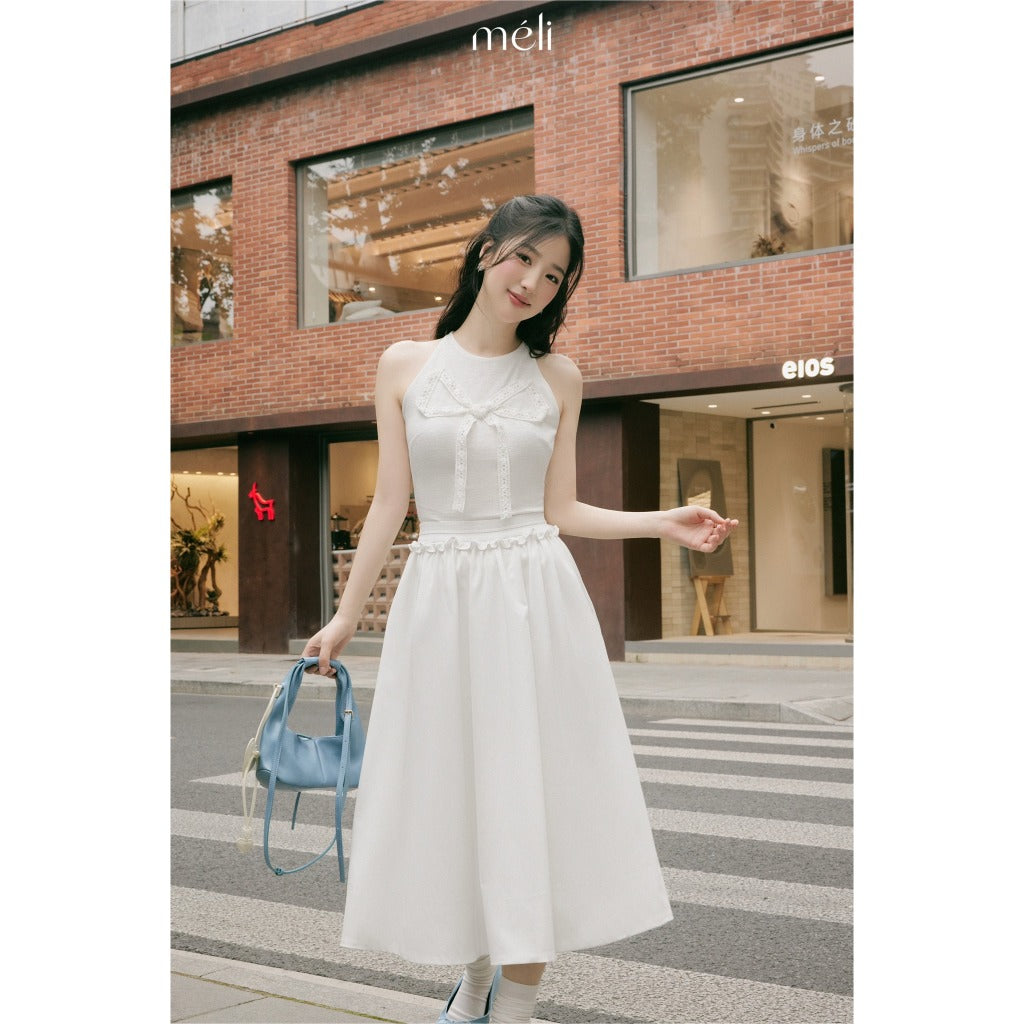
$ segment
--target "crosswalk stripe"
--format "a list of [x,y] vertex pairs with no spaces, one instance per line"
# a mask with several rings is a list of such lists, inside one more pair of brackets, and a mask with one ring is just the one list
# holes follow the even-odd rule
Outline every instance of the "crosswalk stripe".
[[[222,775],[199,778],[191,780],[198,783],[231,786],[237,787],[241,785],[242,777],[242,772],[235,772]],[[252,785],[252,780],[250,776],[249,784]],[[316,791],[309,791],[311,793]]]
[[[187,838],[236,843],[243,832],[243,817],[212,812],[172,809],[171,816],[171,830],[173,835]],[[334,828],[306,823],[297,823],[293,831],[289,821],[274,818],[271,822],[270,845],[272,849],[306,853],[318,853],[329,843],[334,834]],[[253,821],[253,847],[258,851],[262,851],[263,837],[263,816],[261,812]],[[342,829],[342,840],[347,849],[351,839],[351,829]]]
[[[760,792],[784,795],[796,795],[849,800],[853,798],[853,784],[794,779],[779,779],[754,776],[679,771],[670,769],[638,768],[639,774],[642,782],[694,788],[702,788]],[[195,779],[196,783],[237,787],[241,785],[241,772]],[[334,791],[311,790],[305,793],[303,799],[320,796],[334,800]],[[355,799],[358,795],[358,790],[350,790],[347,799]]]
[[853,784],[793,779],[779,779],[754,776],[679,771],[668,769],[638,768],[639,774],[642,782],[694,788],[702,788],[760,792],[782,795],[796,795],[849,800],[853,798]]
[[846,733],[853,734],[853,726],[839,722],[827,724],[769,722],[717,719],[683,718],[667,718],[651,721],[652,725],[670,725],[699,726],[705,729],[705,734],[713,734],[706,728],[726,726],[731,729],[757,733],[774,731],[787,733],[791,732],[824,733]]
[[819,767],[853,769],[853,760],[846,758],[818,757],[768,753],[744,752],[699,748],[661,747],[633,744],[634,755],[641,755],[667,757],[679,759],[695,759],[811,767]]
[[670,868],[662,868],[670,901],[768,914],[852,925],[853,907],[853,890],[849,889]]
[[[633,743],[633,754],[681,759],[708,760],[813,767],[852,769],[853,759],[740,751],[712,748],[661,747]],[[817,787],[840,786],[845,788],[834,792],[812,791],[802,788],[779,788],[780,780],[764,780],[771,785],[735,785],[726,781],[730,777],[722,775],[701,776],[696,773],[670,773],[674,775],[707,778],[704,782],[685,781],[673,777],[651,778],[645,780],[684,785],[704,785],[710,788],[744,789],[806,795],[834,795],[845,797],[852,796],[852,788],[845,784],[825,783],[809,783]],[[777,746],[782,739],[758,738],[746,733],[715,733],[649,729],[629,729],[630,737],[693,739],[712,743],[718,740],[737,742],[758,742]],[[785,737],[786,745],[833,746],[841,749],[851,746],[851,741],[831,739],[818,740],[808,737]],[[242,777],[240,772],[194,780],[201,783],[240,786]],[[654,724],[688,724],[700,720],[666,719]],[[641,774],[655,772],[655,769],[641,769]],[[349,795],[353,800],[359,793],[354,790]],[[809,784],[801,780],[788,780],[794,782]]]
[[[852,827],[660,808],[647,808],[651,828],[659,831],[839,849],[852,849]],[[172,809],[171,817],[173,834],[191,838],[235,842],[242,832],[242,817],[211,812]],[[286,820],[274,818],[271,823],[271,845],[279,849],[315,853],[324,848],[334,833],[331,826],[298,823],[293,831]],[[262,814],[253,821],[254,845],[262,846]],[[351,841],[350,829],[342,829],[343,844]]]
[[779,843],[848,850],[853,848],[853,827],[793,821],[658,808],[648,808],[652,829],[676,833],[709,835],[762,842]]
[[[611,1016],[657,1020],[663,1024],[681,1024],[686,1021],[791,1024],[844,1024],[852,1019],[852,998],[763,982],[733,978],[584,953],[561,953],[545,972],[542,1000],[585,1010],[600,1006]],[[342,913],[175,886],[171,889],[171,920],[174,931],[234,945],[271,951],[276,956],[299,956],[433,983],[446,990],[455,975],[453,967],[415,964],[390,954],[349,949],[339,946]]]
[[[235,772],[222,775],[199,778],[192,780],[197,783],[240,787],[242,782],[242,772]],[[332,790],[309,790],[303,791],[303,801],[308,797],[319,796],[328,796],[333,802],[336,791]],[[354,799],[358,794],[358,789],[348,790],[347,799]],[[251,775],[247,783],[250,788],[255,784]],[[261,791],[265,792],[264,787],[259,787]],[[284,798],[287,799],[287,792]]]
[[[707,748],[664,747],[633,744],[634,755],[655,756],[678,759],[711,760],[760,764],[769,764],[810,767],[839,768],[853,770],[853,759],[739,751]],[[216,782],[228,785],[241,785],[241,772],[197,781]],[[358,791],[351,791],[353,796]]]
[[797,746],[832,747],[852,750],[853,740],[806,737],[779,737],[763,736],[747,733],[710,733],[701,731],[690,731],[663,729],[644,729],[634,728],[628,730],[630,736],[661,738],[694,739],[706,742],[740,742],[753,744]]

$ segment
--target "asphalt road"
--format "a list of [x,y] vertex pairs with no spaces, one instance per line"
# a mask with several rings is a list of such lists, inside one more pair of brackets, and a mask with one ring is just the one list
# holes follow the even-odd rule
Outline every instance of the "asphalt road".
[[[852,1018],[852,728],[682,720],[673,702],[622,701],[675,917],[668,925],[612,945],[563,956],[547,969],[541,989],[536,1017],[558,1022],[617,1021],[847,1022]],[[407,964],[393,957],[342,949],[336,939],[345,900],[333,852],[317,865],[296,875],[275,877],[262,859],[262,793],[257,805],[256,849],[243,855],[234,844],[241,825],[240,769],[242,752],[266,703],[260,698],[180,694],[172,697],[172,947],[434,997],[446,999],[456,972],[451,968]],[[332,800],[311,793],[300,805],[298,830],[275,833],[275,857],[288,865],[325,847],[332,832]],[[329,702],[298,702],[290,723],[312,735],[326,731],[332,708]],[[370,721],[372,692],[356,691],[364,724]],[[352,801],[345,822],[351,828]]]

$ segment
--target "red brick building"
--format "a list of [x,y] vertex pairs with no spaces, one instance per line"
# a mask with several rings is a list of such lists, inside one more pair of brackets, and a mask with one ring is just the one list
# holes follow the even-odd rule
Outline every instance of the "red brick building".
[[[732,631],[845,632],[849,614],[849,496],[852,346],[852,2],[469,3],[388,1],[361,5],[172,64],[172,472],[179,487],[226,516],[219,608],[237,618],[241,650],[286,651],[329,618],[339,546],[350,543],[373,488],[373,381],[377,358],[396,339],[431,337],[457,248],[495,204],[522,190],[558,194],[578,210],[587,236],[586,270],[555,348],[577,362],[586,381],[578,453],[580,499],[613,507],[650,508],[710,499],[742,524],[717,561],[701,564],[654,541],[594,542],[567,539],[594,598],[612,658],[622,658],[625,642],[690,634],[697,592],[691,576],[722,576]],[[255,494],[274,501],[274,519],[257,518]]]

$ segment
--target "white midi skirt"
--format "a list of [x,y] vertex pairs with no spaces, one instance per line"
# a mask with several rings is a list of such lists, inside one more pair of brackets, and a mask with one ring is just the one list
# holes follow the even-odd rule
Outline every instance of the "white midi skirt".
[[342,936],[343,946],[390,952],[417,963],[465,964],[486,953],[495,964],[551,962],[559,952],[599,946],[662,925],[672,918],[630,742],[594,608],[572,557],[554,527],[542,522],[493,532],[422,533],[411,553],[390,610],[355,807]]

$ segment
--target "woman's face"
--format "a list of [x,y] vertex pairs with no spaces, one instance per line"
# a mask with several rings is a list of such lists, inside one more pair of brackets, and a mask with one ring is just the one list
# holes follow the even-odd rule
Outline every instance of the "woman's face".
[[[563,281],[570,257],[569,243],[564,236],[555,236],[535,242],[514,246],[507,257],[485,270],[480,296],[500,322],[516,324],[539,314],[554,299]],[[485,251],[482,262],[488,259]]]

